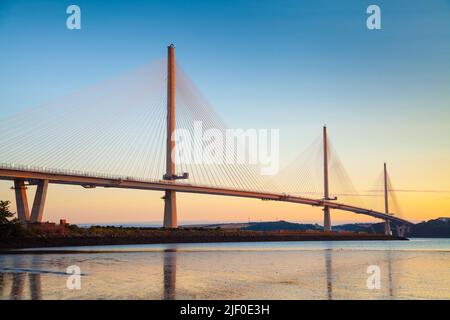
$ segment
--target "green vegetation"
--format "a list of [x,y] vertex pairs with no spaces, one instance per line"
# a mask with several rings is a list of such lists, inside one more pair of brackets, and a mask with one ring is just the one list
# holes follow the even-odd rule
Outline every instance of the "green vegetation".
[[13,218],[15,213],[11,212],[9,208],[10,204],[10,201],[4,201],[0,200],[0,237],[4,237],[17,236],[23,235],[24,229],[18,220],[19,219]]
[[172,229],[144,227],[133,227],[111,226],[92,226],[85,228],[80,227],[76,225],[70,225],[67,230],[65,234],[72,236],[106,237],[125,237],[134,236],[139,237],[154,236],[172,234],[183,234],[188,233],[192,234],[199,233],[211,233],[220,232],[220,228],[209,229],[194,227],[196,228],[184,228]]

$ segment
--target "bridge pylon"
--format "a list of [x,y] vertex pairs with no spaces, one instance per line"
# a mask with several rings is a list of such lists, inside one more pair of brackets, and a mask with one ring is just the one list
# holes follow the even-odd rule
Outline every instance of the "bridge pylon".
[[[323,157],[324,171],[324,200],[329,201],[327,200],[331,200],[329,197],[329,192],[328,169],[328,146],[327,129],[325,125],[323,128],[323,151],[324,159]],[[331,222],[330,209],[328,206],[324,206],[323,210],[324,214],[324,231],[331,231]]]
[[[384,191],[385,209],[385,213],[388,214],[389,214],[389,210],[388,191],[387,170],[387,167],[385,162],[384,165]],[[390,221],[386,219],[385,222],[385,235],[392,235],[391,227],[390,225]]]
[[[167,126],[166,149],[166,173],[162,179],[172,180],[176,179],[175,168],[175,164],[172,153],[175,147],[175,142],[173,138],[175,127],[175,73],[174,50],[174,46],[172,43],[168,48],[167,89]],[[163,228],[177,228],[176,192],[172,190],[166,190],[164,198],[164,215]]]

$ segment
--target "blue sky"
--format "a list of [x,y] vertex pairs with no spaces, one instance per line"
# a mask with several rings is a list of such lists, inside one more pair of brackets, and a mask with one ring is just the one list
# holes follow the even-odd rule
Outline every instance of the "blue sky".
[[[327,124],[336,147],[352,173],[362,179],[376,176],[384,160],[389,162],[400,185],[412,188],[450,188],[448,175],[438,175],[439,168],[448,166],[450,156],[450,0],[374,1],[276,1],[272,0],[222,1],[42,1],[0,0],[0,117],[33,107],[96,83],[165,55],[167,43],[175,42],[177,59],[214,107],[232,127],[281,128],[283,161],[291,159],[320,134],[321,124]],[[371,31],[366,28],[366,7],[371,4],[380,5],[382,15],[382,30]],[[66,29],[66,9],[72,3],[81,7],[82,30]],[[421,172],[412,178],[411,173]]]
[[[401,139],[401,122],[408,118],[407,127],[422,120],[425,111],[433,110],[433,128],[449,120],[450,50],[450,1],[376,1],[382,11],[382,31],[369,31],[365,25],[369,1],[262,1],[258,0],[238,1],[39,1],[1,0],[0,5],[0,97],[0,116],[35,106],[111,77],[164,55],[166,44],[175,42],[177,59],[216,109],[232,126],[249,127],[284,127],[287,137],[297,134],[298,127],[302,124],[306,142],[321,130],[317,126],[326,123],[334,129],[372,125],[371,130],[377,129],[374,121],[384,121],[387,130],[391,121]],[[72,3],[80,5],[82,13],[82,29],[71,31],[66,28],[66,7]],[[441,143],[427,137],[429,143]]]

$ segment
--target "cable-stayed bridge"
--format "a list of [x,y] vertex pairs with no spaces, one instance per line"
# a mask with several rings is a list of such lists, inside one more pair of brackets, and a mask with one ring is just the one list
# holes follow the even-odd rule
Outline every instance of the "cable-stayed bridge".
[[[390,221],[402,226],[401,234],[411,223],[398,215],[396,199],[385,165],[382,176],[382,185],[369,192],[380,192],[383,199],[383,209],[370,209],[363,205],[344,202],[340,198],[359,197],[329,140],[326,126],[319,142],[306,152],[307,162],[297,160],[279,175],[269,179],[260,175],[257,166],[239,162],[237,151],[227,144],[223,150],[232,161],[219,161],[206,152],[202,152],[203,162],[179,162],[174,155],[176,149],[182,153],[193,148],[204,150],[209,147],[208,141],[177,141],[174,137],[176,130],[181,129],[194,132],[198,129],[195,123],[201,123],[204,129],[214,129],[216,133],[225,133],[226,126],[198,91],[174,59],[174,46],[169,45],[167,58],[96,86],[40,107],[4,119],[0,132],[0,179],[14,181],[18,217],[23,224],[42,222],[46,195],[49,184],[79,185],[85,188],[105,187],[164,191],[164,227],[177,228],[176,192],[180,192],[250,198],[272,201],[280,201],[322,207],[324,214],[324,230],[331,230],[331,209],[366,215],[385,221],[385,233],[391,234]],[[30,211],[26,191],[28,186],[36,186],[36,194]]]

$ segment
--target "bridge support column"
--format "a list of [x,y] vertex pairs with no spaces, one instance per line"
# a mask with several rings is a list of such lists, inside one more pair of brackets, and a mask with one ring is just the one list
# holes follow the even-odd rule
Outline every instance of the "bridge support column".
[[405,237],[406,233],[407,231],[408,233],[409,227],[405,225],[398,225],[396,226],[397,234],[400,237]]
[[[173,43],[168,46],[167,87],[167,121],[166,152],[166,173],[163,179],[173,180],[177,179],[175,168],[175,159],[173,159],[173,151],[175,148],[175,141],[173,136],[175,129],[175,72],[174,49]],[[176,192],[172,190],[166,190],[164,198],[165,203],[163,228],[177,228]]]
[[389,220],[385,220],[384,229],[385,227],[385,235],[387,235],[391,236],[392,234],[390,223],[390,221]]
[[177,219],[176,198],[176,192],[172,190],[167,190],[165,191],[164,202],[164,220],[163,227],[166,228],[177,228]]
[[40,180],[37,185],[37,188],[32,208],[31,214],[31,218],[30,222],[33,223],[38,223],[42,222],[43,213],[46,197],[48,186],[48,180]]
[[28,203],[26,191],[25,181],[23,180],[14,180],[14,185],[16,200],[16,204],[17,208],[18,218],[21,223],[22,224],[26,225],[28,222],[30,218],[29,208]]
[[[327,129],[325,125],[323,128],[323,157],[324,179],[324,200],[331,200],[329,197],[329,192],[328,169],[328,146]],[[324,211],[324,231],[331,231],[331,224],[330,209],[328,206],[324,206],[323,213]]]
[[324,231],[331,231],[331,222],[330,211],[329,207],[325,206],[323,210],[324,214]]

